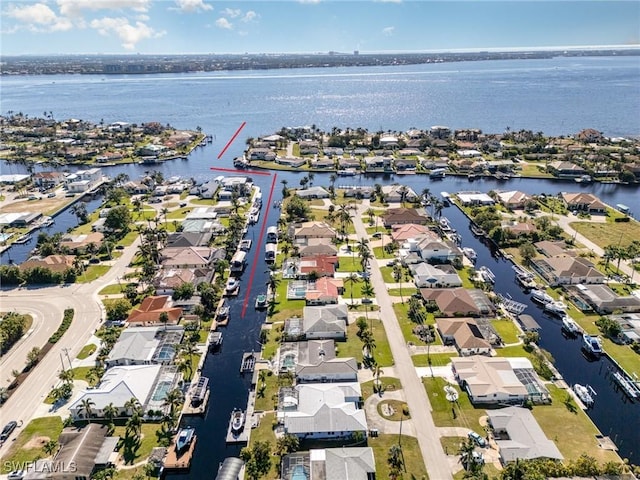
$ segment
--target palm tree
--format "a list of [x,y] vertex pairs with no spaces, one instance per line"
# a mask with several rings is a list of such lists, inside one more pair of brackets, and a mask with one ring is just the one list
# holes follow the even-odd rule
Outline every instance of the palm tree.
[[387,462],[389,466],[389,472],[390,478],[395,479],[400,478],[402,470],[404,466],[403,455],[400,445],[396,444],[390,447],[388,454]]
[[355,285],[356,284],[360,282],[360,279],[357,274],[353,273],[351,273],[346,277],[343,280],[345,284],[350,284],[350,293],[351,303],[352,307],[354,305],[353,296],[353,292]]
[[404,302],[402,294],[402,279],[404,275],[403,274],[402,267],[400,264],[396,263],[393,267],[393,271],[392,273],[394,278],[396,282],[400,284],[399,289],[400,287],[400,291],[401,301],[404,305]]
[[73,383],[74,377],[74,375],[73,370],[69,369],[70,370],[62,370],[59,375],[58,378],[65,383],[69,384]]
[[369,219],[369,224],[372,225],[373,223],[373,219],[375,215],[375,211],[371,208],[368,208],[365,212]]
[[[365,279],[365,281],[361,291],[363,298],[368,299],[375,296],[375,291],[368,279]],[[367,320],[369,320],[368,315],[368,306],[369,302],[367,301],[368,302],[363,302],[365,306],[365,316]]]
[[81,406],[80,410],[82,411],[88,422],[89,423],[91,423],[91,418],[95,404],[91,399],[92,398],[86,397],[88,398],[84,398],[81,402]]
[[176,416],[175,415],[177,410],[182,404],[184,400],[183,394],[179,388],[174,388],[166,393],[162,406],[169,408],[169,414],[172,418]]
[[198,351],[194,344],[190,342],[188,342],[182,345],[182,351],[185,356],[186,362],[189,366],[189,374],[186,380],[190,380],[193,372],[193,355],[197,354]]
[[139,401],[135,397],[131,397],[128,401],[125,402],[124,407],[127,412],[131,412],[132,414],[136,412],[140,412],[142,408]]
[[309,185],[310,187],[313,186],[313,181],[315,177],[315,174],[312,172],[311,172],[307,175],[309,180]]
[[109,427],[109,431],[112,432],[114,427],[113,420],[118,416],[119,412],[118,408],[113,405],[113,403],[109,403],[108,405],[104,407],[103,412],[104,416],[108,423]]
[[363,346],[363,355],[365,358],[365,360],[369,359],[369,362],[373,363],[374,357],[374,350],[376,347],[376,342],[372,332],[368,330],[362,333],[361,339]]
[[160,212],[163,217],[164,217],[164,221],[165,227],[166,229],[167,221],[167,214],[169,213],[169,209],[167,207],[163,207]]
[[57,449],[59,443],[55,440],[48,440],[43,447],[44,452],[47,456],[51,456]]

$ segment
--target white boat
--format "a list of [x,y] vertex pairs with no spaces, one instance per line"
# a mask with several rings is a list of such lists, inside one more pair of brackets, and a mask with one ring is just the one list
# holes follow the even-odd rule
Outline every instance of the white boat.
[[232,413],[231,420],[231,428],[232,432],[237,434],[241,432],[244,427],[245,415],[243,411],[239,409],[235,409]]
[[225,291],[228,293],[231,293],[235,291],[239,286],[239,281],[235,278],[232,277],[228,279],[228,280],[225,287]]
[[446,173],[446,169],[444,168],[437,168],[430,171],[429,175],[431,179],[440,179],[445,178]]
[[553,297],[552,297],[543,290],[533,290],[531,294],[531,296],[532,300],[544,305],[550,303],[554,302],[554,301]]
[[583,346],[586,351],[591,354],[595,356],[599,356],[603,353],[600,341],[597,337],[589,335],[585,333],[583,336]]
[[595,400],[594,399],[595,392],[592,387],[588,385],[574,384],[573,386],[573,390],[582,403],[587,407],[593,406]]
[[445,232],[448,232],[453,231],[453,230],[448,219],[445,217],[441,217],[439,221],[441,229]]
[[570,335],[576,335],[581,332],[579,325],[569,316],[565,315],[562,320],[562,330]]
[[245,239],[241,241],[239,245],[239,249],[243,251],[249,251],[251,247],[252,243],[252,240],[250,239]]
[[632,381],[627,378],[623,373],[619,372],[614,372],[613,375],[614,380],[632,400],[636,399],[640,396],[640,392]]
[[450,206],[450,195],[448,192],[444,191],[440,193],[442,194],[441,195],[443,204],[446,207]]
[[559,301],[551,301],[553,302],[546,303],[543,307],[546,312],[560,316],[566,316],[566,306],[563,302]]
[[185,449],[189,447],[191,443],[195,436],[195,429],[192,427],[187,427],[181,429],[178,433],[178,435],[176,439],[175,448],[178,453],[182,452]]
[[466,247],[462,248],[463,253],[467,258],[473,262],[477,259],[477,254],[474,249],[473,249],[469,247]]
[[483,266],[478,269],[478,271],[482,279],[487,283],[491,283],[491,284],[495,283],[495,275],[488,267],[484,266]]

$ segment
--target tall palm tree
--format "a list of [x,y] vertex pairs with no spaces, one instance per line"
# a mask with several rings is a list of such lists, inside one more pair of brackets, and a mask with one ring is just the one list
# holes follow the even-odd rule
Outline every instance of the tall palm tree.
[[403,297],[402,294],[402,279],[404,275],[403,274],[402,266],[400,264],[396,263],[393,267],[393,271],[392,273],[394,278],[396,282],[400,284],[400,290],[401,302],[404,303]]
[[81,401],[81,406],[80,410],[82,411],[88,422],[89,423],[91,423],[91,418],[95,404],[91,399],[92,398],[87,397]]
[[[375,296],[375,291],[373,287],[369,281],[365,279],[365,282],[361,290],[362,296],[367,299],[369,299],[374,296]],[[368,306],[369,302],[367,301],[368,302],[363,302],[365,306],[365,316],[367,320],[369,320],[368,315]]]
[[187,380],[191,379],[193,372],[193,356],[199,352],[196,347],[192,342],[187,342],[181,346],[182,351],[185,357],[186,361],[189,366],[189,374]]
[[396,479],[402,477],[402,472],[404,465],[402,449],[399,444],[395,444],[390,447],[388,454],[387,462],[389,466],[389,474],[391,479]]
[[355,287],[355,284],[359,283],[360,279],[357,274],[353,273],[351,273],[346,277],[343,280],[345,284],[350,284],[350,292],[351,304],[353,307],[354,303],[353,296],[353,291]]
[[48,455],[46,456],[50,456],[55,452],[56,452],[58,446],[58,442],[55,440],[48,440],[43,447],[44,452]]
[[118,408],[113,405],[113,403],[109,403],[108,405],[104,407],[103,412],[104,416],[107,421],[109,433],[112,433],[114,428],[114,419],[118,416],[119,412]]
[[165,398],[164,396],[162,407],[168,407],[170,416],[174,417],[178,409],[182,404],[184,402],[184,398],[182,392],[179,388],[174,388],[166,393]]
[[373,219],[375,216],[375,210],[371,209],[373,208],[368,208],[365,212],[369,219],[369,224],[372,225],[373,223]]
[[374,350],[376,347],[376,343],[375,339],[371,330],[368,330],[362,333],[361,339],[363,346],[363,356],[371,362],[373,362],[374,358]]
[[58,378],[62,381],[67,384],[69,384],[73,383],[74,375],[73,370],[69,369],[67,370],[62,370],[59,375]]

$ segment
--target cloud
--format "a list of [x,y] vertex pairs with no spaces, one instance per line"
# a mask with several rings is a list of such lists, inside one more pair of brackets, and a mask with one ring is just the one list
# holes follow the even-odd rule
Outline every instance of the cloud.
[[86,10],[96,11],[101,10],[126,10],[130,9],[136,12],[144,13],[148,11],[151,0],[57,0],[58,6],[62,15],[76,17],[82,16],[82,12]]
[[210,5],[203,2],[203,0],[175,0],[176,5],[178,10],[187,13],[191,13],[210,10],[213,10],[213,6]]
[[250,22],[258,18],[258,14],[254,11],[247,11],[244,16],[243,15],[242,21],[246,23]]
[[221,14],[231,18],[236,18],[242,15],[242,11],[241,9],[237,9],[225,8],[221,13]]
[[11,5],[5,13],[8,17],[13,18],[25,24],[26,28],[35,31],[65,31],[72,28],[72,24],[69,19],[57,15],[50,7],[43,3],[36,3],[31,5],[21,6]]
[[166,32],[157,32],[151,27],[142,22],[138,21],[132,26],[127,18],[119,17],[105,17],[91,21],[90,26],[98,31],[101,35],[108,36],[113,33],[117,35],[122,42],[122,47],[128,50],[133,50],[138,42],[143,40],[163,36]]
[[215,22],[215,25],[220,28],[230,30],[234,29],[233,28],[233,26],[229,20],[223,17],[219,17]]
[[390,26],[389,27],[385,27],[382,31],[383,35],[388,36],[393,36],[395,29],[395,27],[394,26]]

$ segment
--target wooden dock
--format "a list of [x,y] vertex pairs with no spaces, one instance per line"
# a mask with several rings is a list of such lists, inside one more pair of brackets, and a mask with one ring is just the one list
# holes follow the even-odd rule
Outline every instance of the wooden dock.
[[197,437],[195,434],[190,444],[188,449],[178,456],[175,447],[175,442],[177,437],[174,437],[171,444],[163,461],[163,466],[165,471],[185,470],[189,469],[195,448]]
[[187,416],[192,415],[203,415],[206,410],[208,403],[210,395],[210,391],[211,390],[207,389],[205,396],[202,402],[199,406],[195,407],[191,406],[191,395],[188,393],[185,397],[184,408],[183,406],[182,414]]
[[234,434],[231,429],[232,421],[232,415],[230,418],[227,430],[226,440],[226,444],[248,443],[250,437],[251,429],[258,427],[258,417],[254,414],[255,410],[255,391],[251,390],[249,393],[245,410],[245,421],[243,430],[238,434]]

